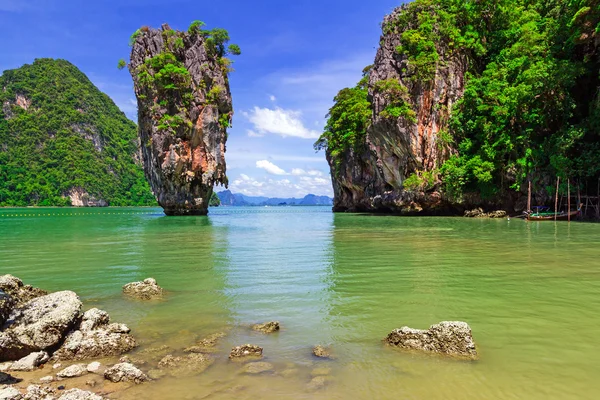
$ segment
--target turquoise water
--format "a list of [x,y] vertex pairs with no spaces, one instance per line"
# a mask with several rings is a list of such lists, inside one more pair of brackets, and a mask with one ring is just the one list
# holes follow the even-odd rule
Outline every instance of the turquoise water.
[[[159,209],[0,209],[0,274],[12,273],[28,283],[50,290],[75,290],[87,306],[107,309],[113,320],[129,324],[143,349],[167,344],[175,355],[200,337],[216,332],[228,332],[216,355],[216,363],[200,377],[164,379],[112,394],[116,398],[188,398],[451,399],[594,399],[600,397],[598,336],[600,332],[600,226],[595,224],[403,217],[334,214],[324,207],[214,208],[208,217],[165,217]],[[406,325],[420,329],[443,320],[464,320],[471,325],[481,358],[476,362],[463,362],[397,351],[383,346],[381,340],[393,329]],[[276,373],[257,376],[241,375],[240,365],[226,360],[231,346],[252,342],[264,347],[265,360],[274,364]],[[121,297],[121,285],[152,276],[169,292],[166,301],[149,303],[134,302]],[[330,367],[328,386],[315,392],[306,387],[315,368]],[[268,336],[252,332],[249,325],[270,320],[281,321],[282,331]],[[338,359],[324,362],[311,357],[311,347],[317,344],[332,345]],[[155,368],[150,359],[144,369]]]

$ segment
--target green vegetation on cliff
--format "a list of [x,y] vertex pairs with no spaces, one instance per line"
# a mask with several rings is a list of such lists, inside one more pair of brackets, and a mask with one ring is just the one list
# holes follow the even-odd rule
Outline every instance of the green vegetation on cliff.
[[[587,180],[594,191],[600,174],[600,125],[599,70],[600,6],[598,0],[483,0],[475,1],[453,0],[417,0],[405,6],[398,15],[383,26],[384,35],[398,35],[401,45],[396,48],[396,54],[406,60],[403,79],[419,82],[422,86],[433,85],[442,59],[448,59],[454,55],[465,57],[468,63],[464,95],[452,109],[448,129],[439,135],[445,143],[457,151],[438,170],[429,172],[440,176],[445,193],[458,200],[466,193],[477,192],[484,198],[491,198],[513,190],[519,190],[529,178],[547,186],[555,176],[576,178],[584,184]],[[356,89],[344,89],[338,94],[323,136],[317,144],[319,148],[326,147],[332,156],[343,153],[350,142],[342,138],[353,138],[353,145],[360,145],[366,136],[367,123],[351,125],[345,121],[363,120],[363,113],[354,111],[357,102],[348,102],[343,94]],[[431,175],[424,176],[424,171],[416,171],[416,175],[409,180],[407,189],[430,186]],[[388,110],[388,116],[405,118],[409,122],[414,117],[400,100],[395,110]],[[368,101],[366,93],[361,91],[360,102]],[[389,86],[388,82],[378,84]]]
[[0,206],[59,206],[71,204],[67,194],[73,189],[114,206],[141,205],[154,205],[155,201],[143,174],[142,168],[135,160],[138,153],[136,125],[123,114],[109,97],[98,90],[81,71],[65,60],[38,59],[31,65],[26,65],[18,69],[6,71],[0,78],[0,200]]

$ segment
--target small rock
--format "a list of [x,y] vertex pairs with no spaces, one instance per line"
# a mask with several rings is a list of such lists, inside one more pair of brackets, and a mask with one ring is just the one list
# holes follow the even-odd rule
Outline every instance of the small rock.
[[27,356],[22,358],[11,365],[10,370],[15,371],[32,371],[37,368],[41,365],[48,361],[49,357],[46,352],[41,351],[32,353]]
[[234,347],[231,351],[229,357],[231,359],[235,358],[250,357],[262,357],[263,349],[262,347],[254,345],[247,344],[240,346]]
[[147,376],[148,375],[150,379],[155,380],[161,379],[162,378],[168,374],[164,371],[159,369],[153,369],[149,371],[148,372]]
[[56,388],[59,390],[65,390],[65,386],[64,385],[60,385]]
[[333,359],[334,357],[332,354],[331,349],[320,345],[318,345],[313,348],[313,354],[317,357],[322,358]]
[[54,400],[56,391],[49,387],[45,387],[37,385],[29,385],[27,388],[27,392],[25,396],[24,395],[24,400]]
[[289,368],[284,370],[279,374],[284,377],[290,377],[298,375],[299,371],[298,369],[294,368]]
[[253,330],[258,331],[264,333],[272,333],[277,331],[281,328],[279,322],[275,321],[265,323],[261,324],[257,324],[252,327]]
[[178,366],[181,363],[182,359],[181,357],[175,357],[172,355],[167,355],[160,360],[158,364],[159,368],[174,368]]
[[0,372],[4,372],[10,370],[11,365],[12,367],[12,362],[7,362],[3,363],[0,363]]
[[86,368],[88,372],[93,373],[97,372],[99,371],[101,367],[101,363],[99,362],[93,362],[89,364],[88,364]]
[[184,349],[184,352],[193,353],[202,353],[211,352],[215,351],[215,347],[217,346],[218,342],[221,338],[225,337],[227,335],[224,333],[216,333],[208,336],[196,342],[196,345]]
[[60,363],[57,363],[53,364],[52,368],[54,369],[58,369],[62,367],[62,364]]
[[141,282],[134,282],[127,284],[123,286],[123,292],[125,295],[137,298],[143,300],[159,299],[163,297],[163,289],[157,285],[156,281],[152,278],[148,278]]
[[119,360],[120,363],[132,363],[130,358],[128,357],[130,356],[125,355],[119,358]]
[[44,384],[46,384],[50,383],[54,381],[54,377],[52,376],[47,376],[40,378],[40,380],[39,381]]
[[428,330],[421,330],[404,327],[393,331],[383,340],[388,344],[392,346],[406,349],[423,351],[454,356],[459,358],[478,359],[475,343],[473,341],[471,329],[467,323],[458,321],[452,322],[445,321],[431,326]]
[[132,364],[128,363],[119,363],[108,369],[104,372],[104,377],[112,382],[133,382],[137,384],[144,382],[149,380],[148,376]]
[[320,376],[329,375],[331,372],[331,368],[325,367],[318,367],[320,368],[316,368],[311,371],[311,376]]
[[92,392],[86,391],[80,389],[71,389],[65,392],[57,400],[102,400],[104,398]]
[[251,374],[258,374],[266,372],[272,372],[274,368],[273,364],[266,362],[253,362],[247,364],[242,368],[242,372],[244,373]]
[[316,391],[320,389],[322,389],[327,386],[330,381],[331,383],[331,377],[327,376],[324,376],[320,375],[322,376],[317,376],[311,379],[311,380],[307,385],[307,390],[312,391]]
[[497,211],[490,212],[488,215],[489,218],[505,218],[507,215],[506,211],[502,210],[495,210]]
[[56,376],[59,378],[72,378],[82,376],[88,373],[87,368],[87,366],[83,364],[76,364],[68,367],[57,373]]
[[97,381],[95,380],[89,380],[87,381],[86,382],[86,386],[92,387],[92,388],[96,386],[97,385]]
[[9,386],[2,389],[0,389],[0,400],[19,400],[23,399],[23,397],[20,391],[13,387]]

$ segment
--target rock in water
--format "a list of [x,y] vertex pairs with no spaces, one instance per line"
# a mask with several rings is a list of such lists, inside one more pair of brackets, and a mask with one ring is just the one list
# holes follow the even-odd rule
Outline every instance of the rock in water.
[[163,289],[157,285],[156,280],[152,278],[148,278],[141,282],[135,282],[129,283],[123,286],[123,293],[129,296],[137,298],[143,300],[148,300],[162,298],[163,294]]
[[23,358],[13,363],[10,368],[11,371],[32,371],[40,366],[49,360],[49,355],[45,352],[34,352]]
[[383,340],[388,344],[397,347],[407,349],[438,353],[462,358],[477,359],[477,351],[472,336],[471,329],[467,323],[458,321],[452,322],[445,321],[431,326],[428,330],[421,330],[404,327],[393,331]]
[[261,324],[257,324],[253,326],[253,330],[264,333],[272,333],[280,330],[280,326],[279,322],[275,321],[265,323]]
[[16,360],[34,352],[53,348],[61,342],[68,331],[72,329],[80,320],[82,304],[77,295],[70,291],[62,291],[36,298],[13,310],[0,335],[0,361]]
[[227,185],[226,168],[224,155],[227,136],[226,128],[230,126],[233,113],[228,77],[230,61],[225,56],[227,52],[224,42],[197,27],[185,32],[174,31],[165,23],[161,29],[143,28],[135,33],[129,69],[133,79],[138,105],[138,122],[145,172],[157,199],[167,215],[206,215],[214,184]]
[[148,376],[132,364],[128,363],[119,363],[108,369],[104,372],[104,377],[112,382],[133,382],[137,384],[144,382],[149,380]]
[[333,359],[334,357],[332,354],[331,348],[327,348],[323,346],[319,345],[318,345],[313,348],[313,355],[320,358]]
[[262,347],[254,345],[247,344],[240,346],[234,347],[231,351],[229,357],[231,359],[249,357],[254,357],[258,358],[262,357],[263,349]]

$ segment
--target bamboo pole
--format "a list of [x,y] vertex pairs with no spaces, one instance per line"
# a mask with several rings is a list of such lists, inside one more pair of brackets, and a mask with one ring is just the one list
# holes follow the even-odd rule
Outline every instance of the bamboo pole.
[[530,212],[531,210],[531,181],[529,181],[528,190],[528,196],[527,211]]
[[555,221],[557,220],[558,202],[558,196],[560,180],[560,177],[558,177],[557,180],[556,192],[555,201]]
[[570,188],[570,180],[568,177],[568,194],[567,192],[568,198],[568,211],[567,209],[568,217],[568,222],[572,221],[571,220],[571,213],[570,215],[571,209],[571,205]]

